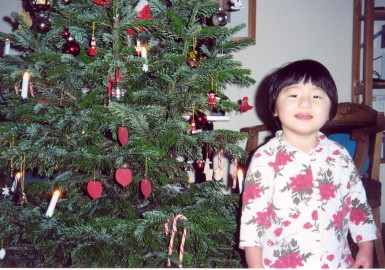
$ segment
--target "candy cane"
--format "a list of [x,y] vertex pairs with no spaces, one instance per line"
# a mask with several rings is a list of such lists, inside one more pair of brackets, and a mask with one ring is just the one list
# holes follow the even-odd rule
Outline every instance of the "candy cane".
[[[173,223],[172,232],[169,245],[168,252],[167,267],[169,267],[171,266],[171,262],[170,257],[172,254],[174,238],[177,231],[177,222],[179,218],[182,219],[186,219],[185,215],[179,214],[174,218]],[[185,241],[187,234],[187,228],[184,228],[183,230],[182,237],[179,250],[179,265],[180,269],[182,267],[182,263],[184,251],[184,247]]]
[[233,179],[233,183],[232,188],[235,189],[237,184],[237,173],[238,163],[236,157],[234,160],[234,164]]

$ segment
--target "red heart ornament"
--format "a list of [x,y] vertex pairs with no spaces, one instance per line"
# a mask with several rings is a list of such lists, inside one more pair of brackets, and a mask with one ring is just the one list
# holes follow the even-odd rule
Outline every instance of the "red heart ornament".
[[96,199],[101,196],[102,192],[102,186],[100,182],[98,181],[94,181],[92,180],[88,182],[87,187],[87,191],[90,196],[94,199]]
[[119,127],[117,132],[118,138],[119,141],[122,146],[124,146],[127,142],[129,137],[128,130],[126,127]]
[[124,187],[125,187],[131,183],[132,179],[132,173],[130,169],[117,169],[115,173],[115,175],[116,181]]
[[148,198],[151,193],[151,183],[150,181],[146,179],[142,179],[141,182],[141,190],[145,198]]

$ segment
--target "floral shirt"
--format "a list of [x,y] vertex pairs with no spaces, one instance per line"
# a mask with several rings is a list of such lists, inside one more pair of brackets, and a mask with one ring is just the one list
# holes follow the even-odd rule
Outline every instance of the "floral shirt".
[[352,159],[345,148],[337,143],[328,139],[325,135],[319,133],[319,144],[307,153],[292,146],[280,139],[282,131],[278,131],[275,137],[255,152],[247,172],[242,200],[243,204],[240,228],[240,248],[257,246],[262,248],[263,263],[266,268],[294,268],[298,267],[321,268],[349,268],[354,262],[348,245],[347,238],[348,230],[355,242],[374,240],[381,236],[375,225],[370,207],[367,203],[365,191]]

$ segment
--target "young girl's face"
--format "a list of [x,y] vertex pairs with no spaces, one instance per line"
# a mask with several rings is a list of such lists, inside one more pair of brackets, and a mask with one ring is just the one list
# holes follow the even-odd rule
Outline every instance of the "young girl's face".
[[312,84],[311,81],[305,84],[302,82],[284,87],[279,93],[275,103],[276,107],[276,110],[274,115],[278,117],[282,125],[283,132],[299,135],[316,135],[318,132],[328,120],[331,107],[331,102],[328,96],[324,90]]

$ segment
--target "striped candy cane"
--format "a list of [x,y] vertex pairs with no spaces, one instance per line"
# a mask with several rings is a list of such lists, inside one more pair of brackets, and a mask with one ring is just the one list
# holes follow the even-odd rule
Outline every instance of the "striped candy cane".
[[[168,251],[167,267],[171,267],[171,263],[170,256],[172,255],[174,238],[177,231],[177,223],[178,219],[186,219],[186,218],[183,214],[179,214],[174,217],[172,228],[172,232],[168,249]],[[179,268],[183,267],[182,266],[182,263],[184,251],[184,246],[187,234],[187,230],[186,226],[183,230],[182,237],[179,249]],[[167,235],[168,233],[168,220],[165,224],[165,231]],[[166,223],[167,225],[167,230],[166,227]]]
[[234,165],[233,176],[232,174],[233,178],[233,183],[232,188],[235,189],[237,185],[237,175],[238,163],[236,157],[234,160]]

